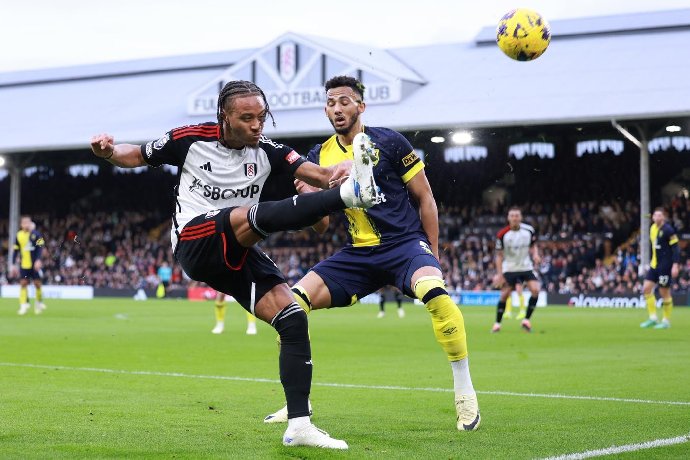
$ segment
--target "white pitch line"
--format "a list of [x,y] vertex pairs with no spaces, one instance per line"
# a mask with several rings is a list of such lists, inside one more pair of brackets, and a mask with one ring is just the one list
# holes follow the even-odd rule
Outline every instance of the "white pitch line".
[[578,460],[621,453],[626,452],[630,452],[648,449],[685,443],[690,441],[690,433],[672,438],[660,439],[646,442],[619,446],[614,446],[607,448],[576,453],[567,454],[545,458],[544,460]]
[[[85,367],[75,367],[55,365],[47,365],[24,363],[16,363],[0,362],[0,366],[12,367],[89,372],[132,375],[156,376],[216,380],[253,382],[262,383],[281,383],[278,379],[257,378],[247,377],[190,374],[175,372],[138,371]],[[591,396],[541,393],[526,393],[502,391],[488,391],[477,391],[477,394],[504,396],[559,399],[582,400],[647,404],[690,406],[690,401],[671,401]],[[445,392],[454,392],[453,388],[415,387],[380,385],[347,384],[341,383],[313,382],[312,386],[339,388],[389,390],[400,391]]]

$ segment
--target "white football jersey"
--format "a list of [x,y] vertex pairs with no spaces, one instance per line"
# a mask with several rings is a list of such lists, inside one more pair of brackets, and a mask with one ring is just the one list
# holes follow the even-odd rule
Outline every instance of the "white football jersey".
[[226,148],[219,141],[219,128],[217,123],[205,123],[200,125],[188,126],[174,129],[159,139],[148,143],[141,147],[143,159],[151,166],[156,167],[165,164],[179,166],[178,183],[175,189],[176,200],[171,237],[173,251],[176,246],[179,233],[186,223],[198,215],[229,207],[250,206],[259,202],[266,180],[273,174],[288,173],[292,175],[305,160],[291,148],[262,136],[257,147],[247,146],[239,150]]
[[536,240],[536,235],[533,227],[521,222],[519,230],[512,230],[509,225],[500,230],[497,235],[496,250],[503,250],[502,273],[532,271],[534,267],[530,254],[530,249]]

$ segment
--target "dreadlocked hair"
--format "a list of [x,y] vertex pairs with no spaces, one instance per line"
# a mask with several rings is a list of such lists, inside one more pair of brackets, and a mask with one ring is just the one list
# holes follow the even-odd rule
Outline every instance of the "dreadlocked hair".
[[233,97],[260,95],[264,102],[266,113],[271,118],[273,126],[276,126],[275,120],[272,114],[266,97],[263,91],[253,82],[241,80],[227,82],[221,90],[218,97],[217,114],[217,120],[219,125],[220,139],[224,139],[224,131],[223,112],[226,102]]

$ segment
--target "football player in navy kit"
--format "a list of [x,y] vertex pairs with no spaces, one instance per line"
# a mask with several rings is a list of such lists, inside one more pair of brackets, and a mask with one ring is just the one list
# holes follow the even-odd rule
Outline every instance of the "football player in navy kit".
[[[306,310],[350,306],[359,299],[387,285],[392,285],[408,296],[419,299],[430,314],[435,337],[447,356],[453,375],[457,430],[472,431],[479,429],[481,421],[476,392],[471,380],[464,320],[460,311],[447,292],[438,258],[438,213],[436,203],[424,171],[424,164],[404,136],[388,128],[364,126],[361,115],[365,112],[364,87],[360,81],[350,76],[336,76],[325,82],[326,98],[325,112],[336,133],[309,152],[309,160],[324,167],[331,167],[353,158],[357,135],[366,134],[375,145],[374,175],[380,189],[379,204],[369,209],[348,209],[344,211],[347,218],[350,243],[335,254],[313,267],[293,288],[296,301]],[[287,411],[283,408],[264,419],[267,424],[287,421]],[[328,227],[327,217],[317,227]],[[311,190],[298,183],[298,190]]]
[[[365,134],[355,139],[355,154],[351,166],[324,168],[306,161],[291,148],[265,138],[262,133],[266,117],[272,117],[264,92],[252,82],[231,81],[219,92],[217,122],[174,129],[159,139],[143,145],[115,144],[112,136],[105,134],[94,136],[90,143],[94,154],[119,167],[158,166],[164,163],[179,166],[178,182],[171,240],[175,257],[189,276],[233,297],[248,311],[270,324],[278,331],[282,344],[279,360],[280,376],[288,404],[289,422],[282,441],[284,445],[348,449],[345,441],[334,439],[311,424],[308,401],[312,377],[311,353],[306,314],[296,302],[282,274],[268,256],[254,246],[271,232],[300,229],[311,225],[330,213],[350,207],[369,208],[378,201],[378,192],[373,176],[373,147]],[[321,188],[328,188],[328,182],[350,176],[338,187],[273,202],[259,202],[262,188],[270,175],[287,171],[299,179]]]

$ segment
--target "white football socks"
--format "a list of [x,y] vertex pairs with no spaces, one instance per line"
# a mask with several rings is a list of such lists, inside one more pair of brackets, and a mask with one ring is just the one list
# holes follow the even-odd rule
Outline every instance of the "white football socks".
[[455,395],[466,394],[474,394],[475,392],[470,375],[468,358],[467,357],[460,360],[450,362],[453,374],[454,382]]

